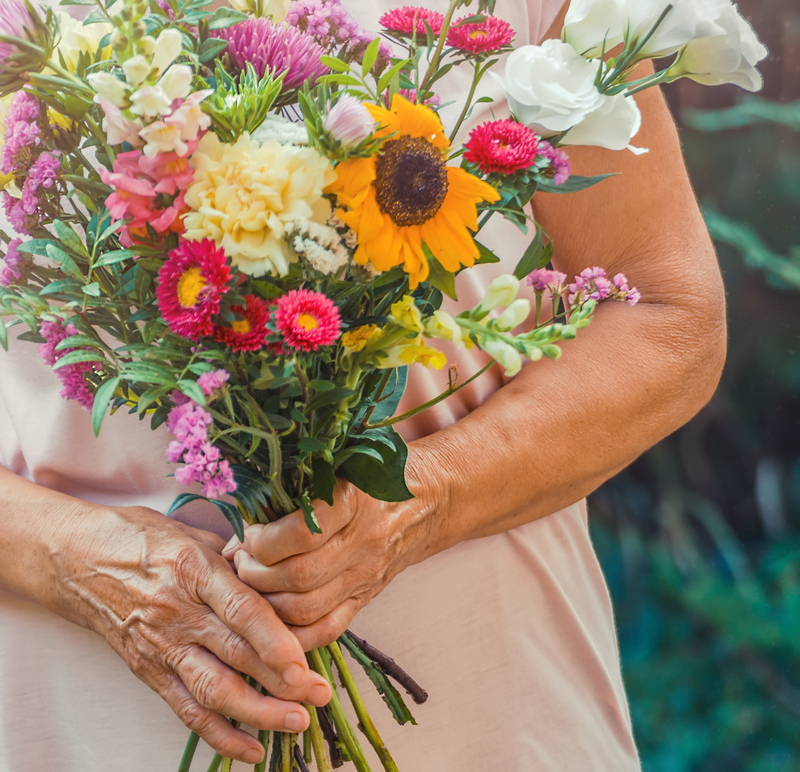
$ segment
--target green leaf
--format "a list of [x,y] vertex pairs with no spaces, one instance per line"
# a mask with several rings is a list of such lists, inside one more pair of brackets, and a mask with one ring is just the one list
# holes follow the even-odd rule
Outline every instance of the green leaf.
[[521,280],[537,268],[544,247],[543,240],[543,236],[541,230],[537,230],[535,237],[526,249],[519,261],[514,271],[514,275],[517,279]]
[[496,256],[493,252],[484,245],[477,241],[474,241],[479,251],[479,257],[475,262],[475,264],[488,264],[500,262],[500,258]]
[[68,337],[59,342],[55,347],[55,351],[61,351],[68,348],[76,348],[82,346],[89,346],[93,348],[98,348],[98,342],[96,339],[84,334],[77,334]]
[[82,287],[82,292],[87,295],[93,297],[99,297],[101,294],[101,289],[99,283],[96,281]]
[[47,257],[47,247],[50,246],[57,247],[57,243],[55,241],[46,239],[32,239],[22,243],[17,247],[17,251]]
[[217,30],[226,28],[238,23],[244,21],[249,17],[245,14],[229,8],[219,8],[207,19],[209,30]]
[[332,56],[324,55],[320,57],[321,63],[328,67],[331,70],[335,72],[346,73],[351,69],[349,64]]
[[292,408],[290,415],[292,419],[296,422],[302,424],[308,424],[308,418],[296,407]]
[[327,405],[339,402],[353,395],[354,391],[345,387],[338,386],[333,389],[319,394],[310,400],[306,407],[306,412],[311,413]]
[[332,381],[318,380],[311,380],[308,385],[313,389],[315,393],[330,391],[336,388],[336,384]]
[[101,197],[103,199],[109,196],[114,190],[110,187],[80,175],[70,174],[61,175],[63,180],[70,183],[76,187],[87,192],[92,195]]
[[100,354],[94,351],[80,350],[76,350],[66,354],[57,361],[52,368],[54,371],[58,370],[67,365],[88,362],[101,362],[105,363],[106,359]]
[[166,513],[167,516],[171,516],[175,511],[191,501],[198,500],[208,501],[207,497],[193,493],[182,493],[175,498]]
[[228,44],[227,41],[217,38],[209,38],[203,42],[198,53],[199,62],[206,62],[212,60],[226,48]]
[[408,377],[408,365],[390,370],[390,375],[380,395],[372,395],[377,403],[370,417],[370,422],[375,423],[391,418],[395,413],[405,391]]
[[316,499],[324,501],[329,505],[332,506],[334,502],[333,495],[337,480],[333,465],[321,458],[315,458],[312,462],[312,496]]
[[206,401],[205,396],[201,388],[196,381],[189,379],[182,379],[177,382],[177,387],[183,394],[201,405],[205,405]]
[[47,257],[60,266],[63,272],[72,277],[80,280],[84,279],[83,274],[73,258],[59,248],[49,243],[46,247]]
[[8,333],[7,328],[5,323],[0,320],[0,345],[4,350],[8,351]]
[[381,41],[377,36],[367,47],[364,53],[362,61],[362,76],[366,76],[372,68],[377,58]]
[[77,254],[82,255],[88,259],[89,254],[83,242],[73,229],[59,220],[55,220],[53,224],[55,230],[58,237],[65,246]]
[[77,292],[82,286],[82,284],[73,279],[63,279],[61,280],[57,280],[50,283],[40,290],[39,295],[42,296],[64,292]]
[[410,60],[406,59],[396,63],[396,64],[391,68],[381,75],[379,80],[377,89],[378,93],[383,93],[388,87],[394,77],[407,65],[408,65]]
[[301,437],[298,442],[298,448],[302,451],[307,453],[320,452],[326,450],[327,446],[318,439],[311,437]]
[[305,523],[311,533],[317,533],[321,534],[322,530],[314,514],[314,509],[307,491],[300,494],[300,507],[304,516]]
[[427,245],[423,242],[422,247],[429,264],[430,273],[425,281],[453,300],[457,300],[457,296],[455,286],[455,275],[445,269],[433,255]]
[[549,179],[542,177],[537,177],[538,189],[541,192],[563,194],[577,192],[592,187],[608,177],[617,176],[616,174],[606,174],[597,176],[583,177],[575,175],[570,176],[569,179],[560,185],[556,185]]
[[101,255],[101,256],[94,265],[95,268],[116,264],[130,258],[134,258],[139,256],[137,251],[128,249],[121,249],[107,252]]
[[397,450],[393,450],[381,443],[366,443],[367,445],[377,449],[381,457],[381,461],[362,453],[353,454],[340,465],[337,472],[369,496],[382,501],[396,502],[410,500],[414,497],[407,487],[405,480],[405,468],[408,451],[406,444],[393,428],[389,435]]
[[232,526],[235,533],[240,542],[244,542],[244,523],[242,515],[237,506],[225,501],[217,499],[208,499],[218,507],[228,521]]
[[99,435],[101,425],[109,403],[113,397],[116,390],[121,380],[120,376],[115,376],[104,381],[99,387],[96,392],[92,409],[92,425],[95,436]]

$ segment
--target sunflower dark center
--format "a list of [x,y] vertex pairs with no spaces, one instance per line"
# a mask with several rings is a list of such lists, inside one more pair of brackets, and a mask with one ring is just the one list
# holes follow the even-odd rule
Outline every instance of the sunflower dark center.
[[404,227],[423,224],[432,218],[441,208],[448,191],[448,181],[446,167],[441,152],[426,139],[419,137],[403,136],[386,142],[376,163],[376,199],[380,208],[397,226]]

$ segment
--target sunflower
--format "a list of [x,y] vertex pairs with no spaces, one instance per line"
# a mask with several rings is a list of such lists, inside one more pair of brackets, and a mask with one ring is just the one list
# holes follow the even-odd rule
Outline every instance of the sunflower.
[[446,166],[445,160],[449,145],[438,117],[429,107],[413,104],[396,93],[390,110],[374,105],[366,105],[377,125],[376,137],[384,138],[378,153],[368,158],[351,159],[338,165],[336,181],[325,190],[336,195],[343,208],[337,216],[358,234],[358,247],[353,260],[362,266],[370,263],[381,272],[403,264],[412,289],[428,277],[429,267],[423,248],[423,243],[447,271],[455,273],[460,267],[473,265],[479,254],[471,232],[477,230],[477,204],[482,201],[493,202],[500,198],[492,186],[460,168]]

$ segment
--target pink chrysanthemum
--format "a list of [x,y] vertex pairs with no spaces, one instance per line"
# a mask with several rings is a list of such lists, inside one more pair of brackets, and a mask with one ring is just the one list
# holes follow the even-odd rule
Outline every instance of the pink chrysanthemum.
[[214,331],[214,337],[216,341],[229,346],[235,351],[258,351],[266,345],[267,323],[270,318],[270,307],[268,302],[253,295],[246,295],[246,307],[238,306],[232,306],[230,310],[244,318],[231,322],[230,326],[217,326]]
[[434,35],[440,35],[445,19],[441,13],[422,7],[405,6],[384,13],[379,22],[383,27],[391,32],[404,36],[411,36],[415,31],[417,36],[424,38],[427,34],[426,23],[431,29]]
[[487,16],[483,22],[463,23],[467,17],[458,20],[448,31],[447,44],[464,52],[478,55],[497,52],[511,43],[515,33],[511,26],[505,21],[493,16]]
[[329,69],[319,59],[326,53],[312,35],[297,28],[273,23],[264,17],[245,21],[228,28],[215,31],[214,35],[228,42],[227,52],[234,67],[241,71],[250,63],[261,78],[268,70],[274,77],[286,72],[283,83],[284,89],[296,89],[307,83],[312,86],[319,77],[328,73]]
[[282,335],[286,344],[291,348],[304,351],[316,351],[319,347],[333,344],[339,336],[341,329],[341,319],[337,306],[327,297],[321,293],[304,289],[290,291],[278,299],[274,313],[275,326]]
[[561,185],[569,179],[571,172],[571,164],[568,156],[565,151],[555,148],[548,141],[540,141],[539,146],[539,155],[544,158],[550,161],[550,166],[544,171],[544,175],[552,178],[555,185]]
[[493,173],[510,174],[529,167],[534,164],[537,157],[539,144],[538,138],[530,128],[510,119],[487,122],[475,128],[471,133],[465,145],[465,159],[470,163],[477,164],[483,173]]
[[216,246],[212,239],[194,242],[185,241],[171,252],[159,272],[156,294],[159,308],[165,321],[172,331],[190,340],[196,341],[205,336],[211,335],[214,329],[213,317],[219,312],[221,298],[227,292],[230,273],[224,251]]
[[[84,362],[67,365],[58,369],[56,373],[62,384],[61,398],[77,401],[81,406],[88,410],[92,409],[94,402],[94,393],[87,383],[85,375],[90,372],[99,370],[97,363],[89,362]],[[40,356],[45,363],[51,367],[68,353],[78,349],[68,348],[56,351],[56,346],[66,338],[77,334],[78,330],[72,323],[64,325],[62,320],[54,322],[45,320],[40,327],[40,334],[46,341],[38,346]]]

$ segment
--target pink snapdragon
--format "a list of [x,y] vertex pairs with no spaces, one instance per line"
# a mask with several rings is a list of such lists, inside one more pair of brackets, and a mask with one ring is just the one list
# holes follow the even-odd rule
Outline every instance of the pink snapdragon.
[[138,133],[146,143],[143,151],[146,156],[153,158],[158,154],[174,153],[179,157],[185,157],[193,151],[200,136],[210,125],[212,119],[202,111],[201,102],[214,91],[204,90],[192,94],[179,105],[171,115],[151,123]]
[[227,460],[222,460],[220,450],[209,442],[208,433],[213,421],[211,414],[195,402],[188,401],[173,408],[167,418],[167,428],[177,438],[168,444],[165,454],[167,461],[174,464],[181,463],[185,464],[175,469],[175,479],[184,486],[199,482],[203,487],[203,494],[209,498],[216,498],[235,491],[237,487],[230,464]]
[[[94,402],[94,392],[90,389],[85,376],[88,372],[99,371],[98,364],[93,362],[84,362],[67,365],[58,369],[56,373],[62,383],[61,398],[77,401],[81,406],[88,410],[92,409]],[[52,367],[64,356],[78,348],[68,348],[56,351],[56,346],[64,339],[77,334],[78,330],[72,323],[66,325],[61,320],[54,322],[45,320],[40,327],[40,334],[46,341],[38,346],[39,355],[48,366]]]
[[106,99],[100,99],[99,104],[105,115],[102,124],[102,128],[106,133],[108,141],[111,146],[126,143],[135,148],[141,145],[142,141],[139,135],[142,125],[137,121],[130,120],[123,115],[121,109]]

